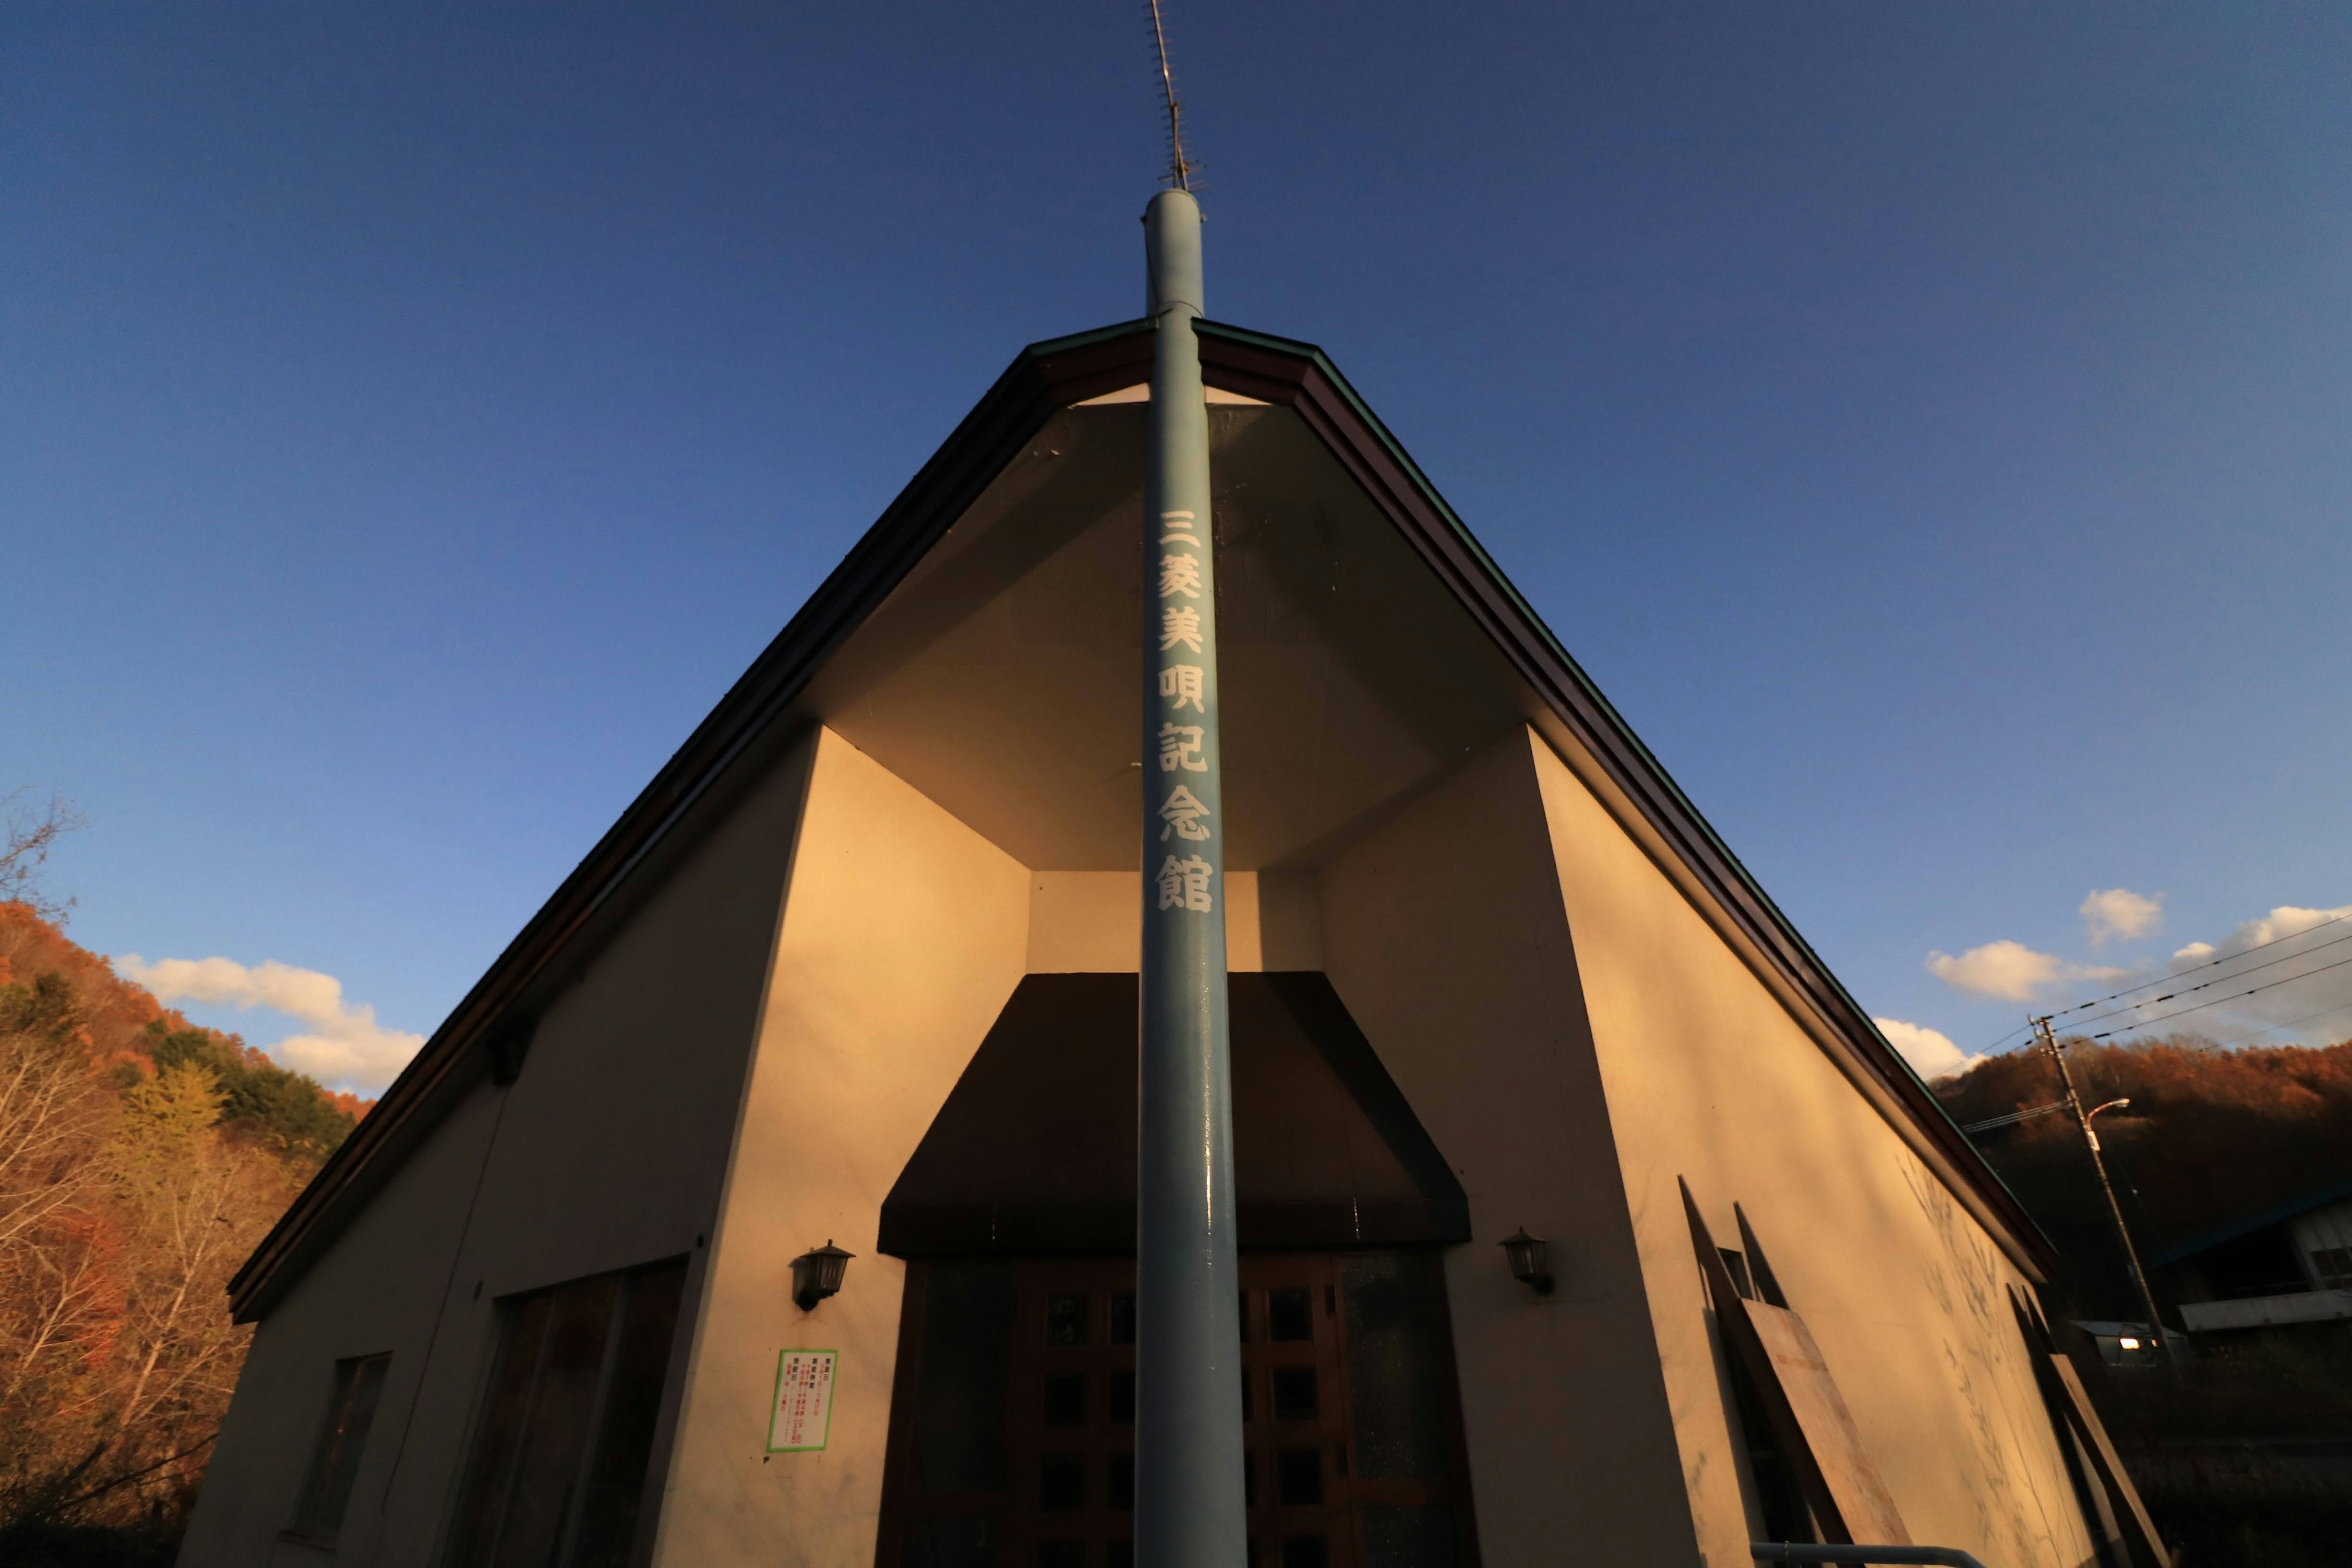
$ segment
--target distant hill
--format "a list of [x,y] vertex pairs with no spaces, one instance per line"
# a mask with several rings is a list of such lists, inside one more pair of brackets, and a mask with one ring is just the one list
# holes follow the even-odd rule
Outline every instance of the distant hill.
[[352,1094],[326,1089],[306,1076],[283,1068],[235,1035],[194,1026],[176,1010],[167,1009],[146,989],[114,973],[107,960],[79,946],[26,903],[0,902],[0,987],[54,973],[72,989],[95,1055],[115,1064],[152,1065],[199,1058],[215,1074],[228,1098],[224,1119],[245,1134],[278,1142],[282,1150],[322,1162],[373,1102]]
[[250,1337],[228,1321],[226,1280],[369,1106],[280,1067],[235,1036],[196,1026],[71,941],[27,902],[0,902],[0,1527],[25,1521],[133,1525],[173,1534],[191,1502]]
[[[2329,1047],[2223,1050],[2193,1037],[2176,1037],[2121,1047],[2073,1041],[2067,1051],[2086,1107],[2128,1096],[2131,1106],[2099,1116],[2096,1125],[2135,1240],[2145,1255],[2352,1174],[2352,1041]],[[2095,1317],[2137,1318],[2117,1246],[2078,1128],[2062,1112],[1979,1136],[1979,1147],[2069,1259],[2058,1287],[2062,1310]],[[1948,1113],[1964,1125],[2060,1099],[2054,1067],[2040,1052],[2021,1051],[1993,1058],[1935,1087]]]

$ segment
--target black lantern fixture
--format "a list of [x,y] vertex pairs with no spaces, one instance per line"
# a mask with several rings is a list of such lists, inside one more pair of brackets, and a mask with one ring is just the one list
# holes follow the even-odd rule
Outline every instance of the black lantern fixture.
[[1528,1285],[1538,1296],[1550,1294],[1555,1287],[1555,1279],[1549,1269],[1547,1240],[1529,1235],[1523,1226],[1501,1243],[1512,1278]]
[[821,1300],[837,1294],[845,1279],[846,1264],[855,1255],[839,1248],[829,1238],[824,1247],[809,1251],[793,1260],[793,1300],[803,1311],[813,1311]]

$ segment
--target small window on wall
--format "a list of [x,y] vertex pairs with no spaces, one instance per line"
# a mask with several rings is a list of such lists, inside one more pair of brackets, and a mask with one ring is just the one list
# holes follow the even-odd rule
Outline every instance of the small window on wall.
[[293,1532],[321,1541],[332,1541],[340,1530],[389,1365],[388,1353],[337,1361],[328,1415],[316,1445],[292,1526]]
[[627,1272],[601,1276],[500,1301],[499,1342],[471,1449],[446,1561],[449,1568],[625,1568],[635,1542],[684,1282],[685,1262],[677,1260]]

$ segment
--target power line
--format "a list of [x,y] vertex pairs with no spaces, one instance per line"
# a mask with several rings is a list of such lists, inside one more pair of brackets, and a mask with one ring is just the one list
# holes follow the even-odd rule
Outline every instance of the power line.
[[1980,1048],[1977,1055],[1983,1056],[1992,1055],[2000,1047],[2005,1045],[2012,1037],[2029,1030],[2031,1026],[2020,1026]]
[[[1962,1125],[1960,1131],[1967,1136],[2020,1123],[2067,1109],[2063,1101],[2024,1109]],[[2352,1010],[2352,1003],[2346,1003],[2270,1026],[2265,1028],[2230,1041],[2215,1043],[2214,1049],[2232,1049],[2280,1030],[2297,1026],[2322,1017]]]
[[2187,1007],[2177,1009],[2155,1018],[2126,1026],[2089,1037],[2094,1040],[2106,1039],[2116,1034],[2135,1032],[2177,1017],[2237,1000],[2276,986],[2292,984],[2352,963],[2352,957],[2347,957],[2314,970],[2279,979]]
[[[2173,999],[2178,996],[2189,994],[2214,985],[2235,980],[2248,974],[2273,966],[2277,963],[2293,961],[2347,941],[2352,941],[2352,932],[2348,932],[2344,935],[2318,943],[2293,954],[2284,955],[2236,972],[2232,975],[2218,977],[2184,989],[2151,998],[2143,1002],[2126,1004],[2124,1007],[2114,1009],[2107,1013],[2095,1015],[2092,1018],[2077,1020],[2069,1026],[2077,1028],[2088,1023],[2123,1015]],[[2246,955],[2242,953],[2230,955],[2231,959]],[[2152,985],[2164,983],[2160,980],[2148,983]],[[2194,973],[2198,971],[2194,969],[2182,973]],[[2259,949],[2248,949],[2248,953]],[[2053,1015],[2053,1019],[2063,1015]],[[2216,963],[2227,960],[2216,960]],[[2309,930],[2321,929],[2315,926]],[[2144,989],[2147,987],[2139,987],[2134,989]],[[2084,1005],[2092,1005],[2096,1004],[2087,1004]],[[2295,933],[2299,935],[2306,933]]]
[[[2118,999],[2124,996],[2199,973],[2204,969],[2232,962],[2282,942],[2296,940],[2312,932],[2352,918],[2352,910],[2347,910],[2297,931],[2280,936],[2233,953],[2222,955],[2121,990],[2052,1015],[2053,1019]],[[2352,939],[2352,932],[2346,937],[2339,937],[2330,942]],[[2324,942],[2316,946],[2331,945]]]
[[2031,1108],[1963,1125],[1960,1130],[1965,1134],[1972,1134],[2023,1121],[2067,1109],[2063,1101]]
[[[2067,1109],[2063,1101],[2029,1108],[1962,1125],[1960,1131],[1968,1136],[2019,1123]],[[2352,1010],[2352,1003],[2346,1003],[2279,1023],[2230,1041],[2215,1043],[2214,1049],[2232,1049],[2280,1030],[2297,1026],[2322,1017]]]
[[2158,1361],[2169,1361],[2170,1352],[2161,1317],[2106,1167],[2098,1139],[2090,1123],[2095,1111],[2084,1111],[2067,1058],[2046,1016],[2032,1019],[2039,1047],[2045,1051],[2055,1067],[2063,1091],[2063,1101],[2083,1134],[2089,1159],[2104,1195],[2148,1324],[2156,1335]]
[[[2050,1015],[2053,1022],[2075,1013],[2117,1000],[2125,996],[2200,973],[2206,969],[2232,963],[2270,947],[2298,940],[2333,924],[2352,919],[2352,910],[2330,917],[2301,931],[2274,938],[2232,953],[2222,955],[2092,1000]],[[2237,972],[2240,976],[2294,957],[2305,956],[2339,942],[2352,940],[2352,931],[2314,945],[2295,954],[2285,955]],[[2091,1018],[2075,1020],[2071,1026],[2076,1027],[2156,1004],[2187,993],[2179,992],[2135,1004]],[[2015,1037],[2031,1029],[2029,1025],[2015,1027],[1980,1047],[1977,1054],[1989,1057],[2002,1048]],[[2234,979],[2234,975],[2220,977],[2188,989],[2194,991],[2226,979]],[[2109,1033],[2128,1032],[2119,1029]]]
[[2279,1030],[2294,1027],[2337,1013],[2352,1010],[2352,1002],[2317,1011],[2297,1018],[2270,1026],[2265,1028],[2230,1041],[2217,1043],[2216,1049],[2232,1049]]

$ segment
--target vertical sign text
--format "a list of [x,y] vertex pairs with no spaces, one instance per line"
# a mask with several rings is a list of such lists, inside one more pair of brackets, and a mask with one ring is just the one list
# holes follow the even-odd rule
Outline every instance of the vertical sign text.
[[767,1445],[769,1453],[821,1450],[826,1447],[837,1356],[834,1350],[789,1349],[781,1351]]

